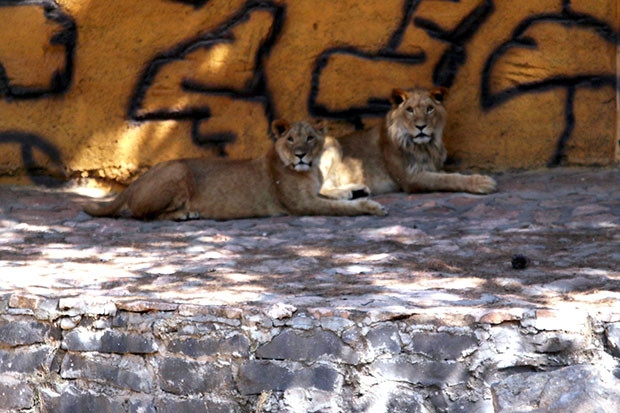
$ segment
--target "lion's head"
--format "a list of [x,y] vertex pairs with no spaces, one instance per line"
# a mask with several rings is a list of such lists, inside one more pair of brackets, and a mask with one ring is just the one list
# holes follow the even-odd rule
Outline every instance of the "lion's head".
[[325,139],[321,123],[295,122],[291,124],[284,120],[273,120],[272,127],[272,131],[276,137],[275,148],[277,153],[284,165],[299,172],[309,171],[318,161],[324,145]]
[[387,125],[388,134],[396,146],[407,152],[414,152],[424,146],[432,146],[438,148],[443,146],[442,137],[446,122],[447,112],[442,102],[447,94],[447,88],[440,87],[431,89],[419,88],[408,90],[394,89],[391,96],[392,107],[387,116]]

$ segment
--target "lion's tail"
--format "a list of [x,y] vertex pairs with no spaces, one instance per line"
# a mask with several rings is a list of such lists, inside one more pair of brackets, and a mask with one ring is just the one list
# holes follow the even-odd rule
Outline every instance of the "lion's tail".
[[127,201],[128,197],[128,191],[126,190],[119,194],[116,198],[108,202],[95,202],[89,203],[83,206],[83,210],[88,214],[94,217],[118,217]]

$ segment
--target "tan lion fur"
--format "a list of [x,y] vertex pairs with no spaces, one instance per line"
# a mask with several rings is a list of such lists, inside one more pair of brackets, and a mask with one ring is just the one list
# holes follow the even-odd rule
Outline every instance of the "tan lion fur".
[[84,211],[93,216],[128,216],[140,219],[167,219],[178,220],[203,218],[220,220],[289,214],[296,215],[360,215],[365,214],[386,215],[385,210],[379,203],[366,199],[348,201],[326,199],[318,194],[321,184],[318,162],[325,138],[316,127],[306,122],[298,122],[291,125],[281,119],[273,122],[272,127],[277,139],[272,148],[262,157],[251,160],[216,160],[195,158],[168,161],[156,165],[130,185],[112,201],[104,203],[92,203],[84,206]]
[[447,93],[446,88],[436,88],[429,90],[421,87],[409,90],[394,89],[391,97],[392,107],[381,124],[371,129],[354,133],[337,139],[327,138],[324,153],[320,162],[320,168],[325,180],[321,193],[328,194],[338,188],[345,188],[352,185],[365,186],[374,194],[403,191],[408,193],[434,191],[461,191],[479,194],[487,194],[496,191],[496,183],[491,177],[483,175],[466,175],[441,171],[447,156],[447,152],[442,139],[446,121],[447,112],[442,102]]

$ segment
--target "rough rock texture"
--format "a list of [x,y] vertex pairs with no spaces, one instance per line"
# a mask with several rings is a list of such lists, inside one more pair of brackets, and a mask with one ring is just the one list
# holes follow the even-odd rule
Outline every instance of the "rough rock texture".
[[620,395],[617,388],[620,379],[606,370],[602,370],[590,365],[576,365],[547,372],[525,373],[514,374],[492,386],[495,407],[497,411],[513,412],[518,411],[532,411],[537,409],[541,411],[610,412],[617,410],[620,405]]
[[[0,411],[64,412],[75,411],[118,412],[422,412],[616,412],[620,401],[620,230],[620,169],[556,169],[543,171],[497,175],[501,192],[484,197],[459,194],[395,194],[377,198],[390,208],[387,218],[289,217],[235,221],[151,222],[90,218],[79,210],[86,197],[68,189],[50,190],[32,187],[0,187]],[[513,269],[511,259],[517,253],[530,258],[526,269]]]
[[375,2],[317,0],[310,2],[291,0],[188,0],[101,2],[32,0],[0,2],[0,146],[0,177],[51,183],[41,175],[58,179],[87,176],[125,183],[158,161],[190,156],[247,158],[262,154],[270,144],[269,125],[273,119],[327,118],[334,135],[376,124],[389,106],[388,99],[393,87],[444,86],[451,90],[446,104],[451,115],[445,138],[453,162],[458,168],[478,167],[488,169],[558,165],[610,165],[618,160],[617,38],[620,27],[617,0],[426,1],[386,0]]

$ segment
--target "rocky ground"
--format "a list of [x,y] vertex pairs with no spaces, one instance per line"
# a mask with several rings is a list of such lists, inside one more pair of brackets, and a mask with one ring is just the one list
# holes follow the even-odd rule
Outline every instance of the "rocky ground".
[[[485,197],[459,193],[397,194],[375,197],[390,210],[387,217],[281,217],[231,221],[145,222],[123,219],[93,219],[81,211],[81,205],[90,199],[75,187],[56,189],[10,186],[0,186],[0,305],[0,323],[30,317],[58,329],[66,348],[67,333],[97,329],[83,324],[84,316],[118,317],[120,313],[179,312],[181,308],[218,308],[232,311],[241,320],[239,330],[248,341],[248,355],[238,359],[241,367],[231,373],[241,396],[238,406],[257,405],[251,394],[267,395],[261,404],[274,411],[299,395],[285,384],[255,383],[243,373],[259,367],[242,363],[244,359],[288,359],[254,352],[280,335],[326,329],[321,321],[328,317],[351,321],[367,350],[369,331],[376,331],[384,321],[398,330],[397,345],[408,358],[343,360],[346,365],[374,366],[378,363],[397,363],[401,372],[412,366],[412,354],[432,359],[436,356],[419,349],[411,338],[433,326],[432,335],[464,328],[481,358],[487,341],[495,339],[492,326],[517,326],[518,333],[544,342],[541,346],[559,345],[558,351],[539,351],[537,357],[554,358],[571,346],[578,346],[564,362],[551,366],[574,369],[575,377],[592,376],[616,389],[609,400],[620,400],[617,379],[599,372],[601,359],[607,360],[606,373],[617,370],[620,323],[620,169],[557,169],[498,174],[499,192]],[[430,381],[427,386],[417,371],[386,379],[386,365],[378,365],[385,379],[425,388],[425,392],[410,397],[418,410],[406,410],[402,395],[385,402],[395,411],[448,411],[464,405],[471,411],[525,411],[535,397],[539,411],[570,411],[559,400],[568,391],[570,371],[539,374],[550,363],[516,358],[505,367],[534,369],[538,373],[531,376],[497,376],[499,360],[481,374],[481,359],[465,362],[471,378],[457,383]],[[555,383],[551,373],[565,378],[557,396],[526,395],[537,379]],[[263,314],[275,329],[261,338],[248,333],[246,314]],[[347,373],[337,370],[345,379],[328,381],[328,388],[340,397],[331,411],[344,411]],[[457,397],[445,388],[469,381],[468,405],[457,404]],[[601,411],[608,411],[602,397],[581,391],[580,395]],[[90,392],[89,381],[101,384],[103,379],[77,376],[83,392]],[[60,368],[53,400],[62,400],[64,379]],[[433,401],[429,387],[441,387],[445,401]],[[7,354],[17,346],[0,340],[0,350]],[[37,411],[40,395],[23,405]],[[4,369],[17,380],[29,375],[23,372]],[[349,325],[333,329],[342,340]],[[471,390],[471,380],[484,386],[486,390]],[[326,337],[310,335],[305,338],[322,343]],[[448,352],[458,362],[465,356]]]

